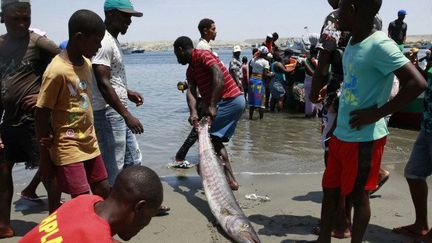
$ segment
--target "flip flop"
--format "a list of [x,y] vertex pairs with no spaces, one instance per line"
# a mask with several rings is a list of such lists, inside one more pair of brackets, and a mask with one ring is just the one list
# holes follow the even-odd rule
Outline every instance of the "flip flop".
[[416,238],[417,239],[422,237],[426,235],[426,233],[424,234],[419,233],[414,231],[407,226],[400,226],[402,227],[397,227],[392,229],[392,232],[398,234],[404,235],[412,238]]
[[[331,235],[331,237],[335,238],[340,239],[350,238],[351,236],[351,231],[349,230],[346,231],[341,233],[337,232],[334,230],[332,230]],[[320,227],[318,226],[314,227],[313,226],[312,232],[313,234],[318,235],[320,234]]]
[[32,197],[20,194],[21,193],[17,193],[17,195],[18,195],[23,199],[34,202],[40,202],[43,200],[39,197]]
[[370,191],[369,195],[371,195],[378,191],[382,186],[386,183],[390,176],[390,174],[388,174],[382,178],[381,179],[378,183],[377,186],[378,187],[374,190]]
[[161,205],[159,209],[159,213],[155,216],[164,216],[169,214],[170,208],[166,206]]

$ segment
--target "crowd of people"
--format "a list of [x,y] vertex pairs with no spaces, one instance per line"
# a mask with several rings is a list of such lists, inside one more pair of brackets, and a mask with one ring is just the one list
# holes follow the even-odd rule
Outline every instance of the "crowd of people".
[[[251,121],[257,109],[261,120],[266,111],[284,111],[287,105],[304,103],[305,117],[322,117],[322,138],[325,167],[322,183],[323,197],[320,226],[314,229],[319,242],[331,242],[331,237],[344,238],[352,237],[352,242],[362,242],[371,214],[369,198],[389,177],[389,172],[381,169],[381,161],[388,134],[386,117],[399,110],[426,89],[425,108],[421,129],[405,169],[405,174],[415,207],[416,221],[411,225],[393,228],[394,232],[432,242],[432,237],[427,218],[427,177],[432,174],[432,161],[430,157],[432,125],[432,59],[429,51],[425,58],[419,59],[415,48],[405,55],[402,51],[406,39],[407,25],[403,21],[407,11],[398,11],[398,19],[389,24],[388,35],[381,31],[382,23],[378,15],[382,0],[328,0],[334,10],[325,19],[319,40],[311,42],[307,52],[297,57],[291,49],[283,49],[276,44],[279,36],[276,32],[268,34],[262,45],[253,49],[251,61],[246,57],[241,58],[241,46],[233,46],[233,58],[226,67],[212,50],[211,43],[217,36],[216,22],[207,18],[201,20],[197,26],[201,37],[196,47],[188,36],[179,36],[172,45],[179,64],[188,66],[186,73],[187,81],[177,85],[180,90],[185,91],[190,114],[189,121],[193,128],[175,157],[174,167],[188,168],[192,165],[184,158],[198,138],[196,127],[201,118],[207,117],[211,123],[210,133],[215,152],[220,158],[228,183],[232,190],[239,189],[225,145],[234,135],[237,124],[247,107]],[[128,88],[122,50],[117,36],[126,34],[133,17],[142,17],[142,13],[135,10],[129,0],[106,0],[104,4],[105,21],[91,10],[78,10],[70,18],[68,24],[68,42],[60,48],[43,34],[30,30],[31,10],[30,0],[1,0],[1,22],[5,24],[7,33],[0,37],[0,73],[2,122],[0,128],[0,238],[14,237],[10,218],[13,190],[12,169],[15,163],[24,162],[28,168],[38,167],[38,171],[28,187],[21,192],[23,198],[37,201],[36,188],[41,180],[47,191],[50,215],[21,239],[20,242],[94,242],[116,242],[112,237],[117,235],[123,240],[129,240],[148,224],[153,216],[167,214],[169,207],[162,205],[163,193],[162,184],[157,174],[149,168],[141,165],[141,153],[135,135],[144,132],[143,124],[128,110],[128,101],[140,107],[144,100],[142,95]],[[390,97],[395,75],[400,85],[399,91]],[[61,193],[68,193],[72,199],[64,203],[60,199]]]

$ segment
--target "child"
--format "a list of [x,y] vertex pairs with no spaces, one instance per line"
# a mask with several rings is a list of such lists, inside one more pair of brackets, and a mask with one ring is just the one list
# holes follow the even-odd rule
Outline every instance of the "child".
[[82,194],[88,194],[91,188],[93,193],[105,198],[109,192],[109,186],[107,180],[107,173],[97,143],[93,122],[92,106],[90,102],[90,83],[93,77],[91,63],[87,58],[91,58],[101,46],[101,41],[104,37],[105,29],[102,19],[96,14],[88,10],[79,10],[72,15],[69,21],[69,42],[66,49],[54,58],[44,74],[41,88],[36,105],[36,128],[38,140],[49,137],[51,132],[53,137],[52,144],[49,148],[40,142],[40,172],[42,180],[49,181],[55,173],[60,189],[74,198]]
[[[341,91],[340,104],[338,111],[337,125],[332,138],[330,140],[327,164],[323,177],[322,184],[324,195],[322,205],[320,234],[318,242],[331,242],[332,224],[340,195],[350,198],[354,209],[354,215],[351,235],[353,243],[362,242],[364,234],[371,216],[371,210],[369,202],[369,193],[376,188],[384,147],[388,133],[387,127],[383,117],[402,108],[404,104],[416,98],[426,88],[426,82],[411,63],[403,55],[394,42],[383,33],[374,29],[374,19],[382,4],[382,0],[341,0],[339,4],[338,20],[340,30],[350,31],[352,36],[345,50],[343,58],[343,67],[344,79]],[[398,77],[403,87],[393,100],[388,101],[395,73]]]

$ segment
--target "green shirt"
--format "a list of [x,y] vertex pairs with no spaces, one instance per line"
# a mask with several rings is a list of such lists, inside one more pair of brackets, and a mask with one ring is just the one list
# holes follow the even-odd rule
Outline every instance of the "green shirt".
[[389,38],[384,32],[377,31],[361,42],[354,45],[348,44],[343,57],[344,80],[341,95],[336,129],[334,134],[338,139],[348,142],[363,142],[376,140],[388,135],[388,131],[385,120],[383,118],[372,124],[361,126],[360,129],[352,129],[349,124],[350,117],[350,113],[355,110],[368,108],[374,106],[381,107],[388,101],[390,94],[394,77],[393,72],[408,63],[409,61],[399,49],[395,42]]

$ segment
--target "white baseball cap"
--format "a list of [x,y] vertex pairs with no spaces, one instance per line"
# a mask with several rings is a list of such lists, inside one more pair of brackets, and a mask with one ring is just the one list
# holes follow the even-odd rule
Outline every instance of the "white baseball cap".
[[239,45],[235,45],[233,48],[233,53],[237,52],[241,52],[241,49]]
[[258,49],[259,52],[263,54],[268,54],[269,52],[268,48],[265,46],[260,46]]

